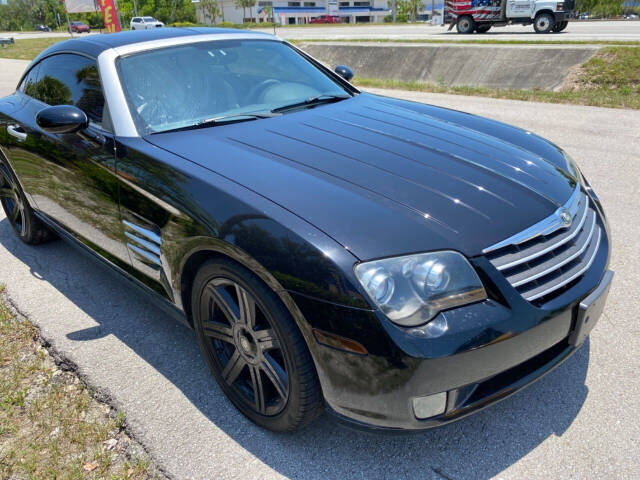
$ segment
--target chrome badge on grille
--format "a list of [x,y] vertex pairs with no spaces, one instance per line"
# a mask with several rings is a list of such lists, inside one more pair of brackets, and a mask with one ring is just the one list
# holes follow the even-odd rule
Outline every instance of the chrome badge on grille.
[[572,225],[573,220],[581,206],[582,197],[586,203],[586,196],[581,195],[580,186],[578,183],[574,189],[572,194],[565,204],[556,209],[556,211],[539,222],[520,232],[483,250],[485,254],[502,248],[511,245],[518,245],[533,239],[539,236],[546,236],[560,229],[568,228]]
[[568,210],[563,208],[563,209],[559,210],[558,213],[564,227],[568,227],[571,225],[572,221],[572,216]]

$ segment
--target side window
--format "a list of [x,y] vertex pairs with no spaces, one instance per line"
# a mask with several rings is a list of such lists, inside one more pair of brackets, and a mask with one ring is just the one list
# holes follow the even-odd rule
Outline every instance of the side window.
[[41,62],[37,81],[32,89],[31,96],[51,106],[63,104],[74,105],[83,110],[92,122],[101,125],[104,107],[104,100],[97,66],[95,61],[79,55],[69,54],[60,54],[46,58]]
[[33,97],[34,89],[37,82],[40,64],[38,64],[33,67],[25,77],[19,87],[19,91],[20,91],[26,94]]

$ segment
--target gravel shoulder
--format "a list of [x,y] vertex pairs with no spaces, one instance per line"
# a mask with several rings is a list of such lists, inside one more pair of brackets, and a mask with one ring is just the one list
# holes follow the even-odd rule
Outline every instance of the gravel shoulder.
[[290,435],[277,435],[258,429],[238,413],[224,397],[207,370],[193,333],[168,318],[133,288],[60,241],[33,249],[16,240],[6,219],[0,215],[0,277],[12,302],[39,327],[42,337],[78,366],[79,372],[109,403],[126,414],[128,427],[164,471],[173,478],[429,478],[439,479],[502,478],[636,478],[640,469],[640,461],[634,451],[640,451],[640,382],[636,373],[640,368],[640,308],[634,294],[640,281],[640,264],[636,249],[640,231],[640,222],[633,220],[640,206],[640,191],[635,184],[640,173],[640,112],[632,111],[396,91],[376,91],[383,94],[447,106],[519,125],[556,141],[575,158],[601,198],[611,224],[613,243],[612,268],[617,272],[604,316],[577,355],[539,382],[499,404],[460,422],[419,434],[393,436],[352,431],[335,423],[326,415],[306,430]]

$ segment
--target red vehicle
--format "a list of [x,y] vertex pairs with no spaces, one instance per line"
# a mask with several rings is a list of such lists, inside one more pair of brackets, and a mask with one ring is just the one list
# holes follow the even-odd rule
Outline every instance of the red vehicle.
[[309,23],[342,23],[342,18],[338,16],[332,15],[322,15],[320,16],[311,18]]
[[90,27],[86,24],[80,21],[71,21],[73,22],[69,22],[68,28],[68,32],[70,33],[74,32],[75,33],[84,33],[82,32],[90,33]]

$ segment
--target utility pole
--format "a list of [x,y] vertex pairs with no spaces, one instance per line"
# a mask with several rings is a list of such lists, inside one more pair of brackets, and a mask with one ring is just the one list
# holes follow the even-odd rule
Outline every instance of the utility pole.
[[396,0],[392,0],[392,19],[395,24],[397,17],[397,13]]
[[431,15],[430,20],[431,18],[431,22],[433,25],[434,11],[435,0],[431,0]]
[[138,13],[136,0],[133,0],[134,13],[137,18],[138,14]]
[[65,5],[66,18],[67,22],[68,30],[70,34],[71,38],[73,38],[73,32],[71,28],[69,16],[68,12],[66,11],[66,7]]

